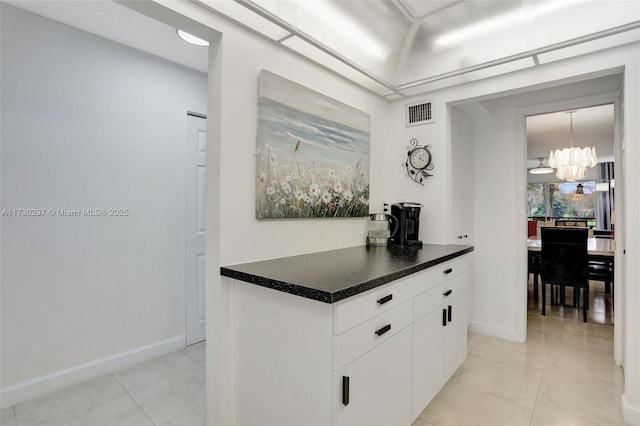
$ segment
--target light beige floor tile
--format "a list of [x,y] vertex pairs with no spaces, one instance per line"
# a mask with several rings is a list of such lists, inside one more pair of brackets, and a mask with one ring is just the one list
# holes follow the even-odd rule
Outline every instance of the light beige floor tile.
[[198,363],[181,351],[178,351],[162,356],[140,363],[128,368],[117,371],[113,374],[126,390],[137,385],[143,384],[159,376],[162,376],[181,369],[193,366]]
[[432,424],[425,421],[418,417],[412,424],[411,426],[433,426]]
[[543,342],[535,340],[530,334],[527,344],[512,342],[493,337],[486,337],[481,340],[471,352],[471,354],[501,362],[512,366],[534,370],[543,371],[548,357],[549,349],[549,345]]
[[568,321],[561,321],[561,330],[574,335],[594,339],[602,339],[608,341],[613,341],[614,326],[608,325],[586,323],[579,321]]
[[548,331],[542,332],[545,340],[549,346],[557,348],[566,346],[575,348],[576,349],[597,351],[609,353],[613,357],[613,337],[609,340],[602,339],[598,338],[584,337],[577,336],[572,334],[559,331]]
[[576,347],[564,344],[559,344],[552,347],[550,352],[546,370],[546,374],[561,373],[577,379],[587,379],[603,381],[613,385],[618,389],[623,389],[624,381],[622,368],[615,365],[612,353],[594,350],[576,348]]
[[534,409],[533,417],[530,426],[580,426],[580,425],[568,422],[561,419],[555,418],[546,414],[542,413],[537,409]]
[[170,421],[163,424],[163,426],[206,426],[206,404],[203,404],[190,411],[179,416],[175,418]]
[[528,330],[541,330],[547,332],[554,332],[572,336],[594,340],[604,343],[613,342],[613,335],[614,329],[613,325],[607,324],[596,324],[592,322],[585,323],[580,320],[574,320],[569,318],[549,316],[542,317],[540,314],[528,312]]
[[17,423],[21,426],[35,424],[42,422],[47,419],[54,418],[77,409],[99,403],[124,392],[117,380],[111,375],[106,375],[62,390],[15,406],[15,410]]
[[200,363],[204,363],[206,360],[206,341],[204,341],[188,346],[181,351],[194,360]]
[[58,426],[151,426],[154,425],[124,390],[118,394],[106,399],[92,402],[65,412],[58,415],[49,417],[37,423],[29,423],[19,420],[19,425]]
[[582,426],[586,424],[614,425],[623,423],[622,414],[620,406],[620,398],[622,391],[619,387],[607,382],[575,378],[561,373],[545,372],[536,404],[536,410],[549,416]]
[[3,426],[16,426],[16,421],[13,407],[9,407],[2,410],[1,409],[0,416],[0,425]]
[[532,410],[507,400],[482,392],[467,387],[453,382],[448,382],[445,386],[418,418],[437,426],[470,426],[474,425],[489,426],[528,426],[531,418]]
[[523,406],[533,408],[536,401],[536,397],[543,374],[542,370],[530,369],[515,367],[471,354],[453,376],[451,381],[485,393],[505,399]]
[[468,353],[472,351],[475,346],[482,340],[484,336],[482,334],[474,332],[468,332],[468,338],[467,349]]
[[127,389],[130,395],[155,424],[161,424],[189,411],[206,402],[206,391],[205,368],[197,363],[171,372],[167,374],[159,375],[142,383],[137,384]]

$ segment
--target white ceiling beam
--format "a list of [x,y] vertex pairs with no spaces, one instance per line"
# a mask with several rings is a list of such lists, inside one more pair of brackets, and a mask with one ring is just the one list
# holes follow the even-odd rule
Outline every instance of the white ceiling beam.
[[296,28],[274,14],[254,2],[250,0],[235,0],[235,2],[241,5],[267,20],[275,24],[308,43],[323,52],[353,69],[382,86],[386,88],[391,92],[397,93],[395,86],[372,73],[329,47],[318,41],[314,38]]
[[640,21],[635,21],[630,23],[611,28],[584,36],[578,37],[543,47],[534,49],[494,60],[425,78],[397,85],[398,90],[403,90],[442,80],[501,65],[527,58],[532,58],[542,54],[573,46],[595,40],[633,30],[640,28]]
[[417,18],[413,13],[409,6],[403,1],[405,0],[391,0],[391,3],[409,20],[407,21],[413,22]]
[[409,53],[422,22],[421,20],[416,18],[413,21],[404,39],[395,67],[396,75],[400,74],[402,68],[405,64]]

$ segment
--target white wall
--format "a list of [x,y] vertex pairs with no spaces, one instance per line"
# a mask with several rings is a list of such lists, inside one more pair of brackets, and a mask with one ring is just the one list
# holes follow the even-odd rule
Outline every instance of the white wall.
[[3,406],[83,378],[128,361],[184,346],[185,320],[184,285],[185,163],[186,110],[206,113],[208,76],[2,4],[2,82],[1,208],[81,209],[86,208],[128,208],[127,217],[1,217],[1,381]]
[[[446,109],[437,100],[433,100],[433,123],[412,127],[405,127],[405,102],[396,102],[391,105],[390,122],[389,126],[393,129],[390,137],[381,148],[385,154],[381,161],[375,165],[379,168],[374,173],[385,174],[384,187],[391,201],[400,200],[418,202],[423,205],[420,220],[420,238],[424,243],[446,244],[448,240],[448,228],[442,224],[447,223],[448,211],[446,205],[448,188],[450,188],[447,140],[437,135],[447,132],[447,120]],[[406,169],[403,164],[407,159],[407,154],[410,141],[413,137],[417,139],[419,145],[430,145],[434,169],[428,172],[434,176],[426,178],[423,185],[413,182],[407,175]],[[417,97],[415,101],[427,100],[427,97]]]
[[402,154],[395,161],[387,158],[385,150],[390,140],[388,128],[388,103],[381,99],[283,50],[275,48],[271,43],[227,25],[223,30],[223,51],[221,62],[223,69],[221,135],[221,187],[220,191],[221,215],[221,265],[230,264],[351,246],[364,245],[368,218],[256,220],[255,215],[255,192],[258,77],[260,69],[265,69],[370,114],[371,211],[382,210],[382,198],[389,195],[387,178],[391,173],[375,173],[391,163],[398,163],[397,171],[402,172],[399,166]]

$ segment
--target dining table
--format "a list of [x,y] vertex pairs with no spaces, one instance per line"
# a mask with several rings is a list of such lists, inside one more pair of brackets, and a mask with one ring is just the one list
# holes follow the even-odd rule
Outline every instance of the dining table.
[[[596,258],[604,257],[613,258],[615,255],[615,240],[602,238],[588,238],[587,243],[588,258]],[[541,239],[534,237],[529,237],[527,240],[527,247],[529,252],[540,252],[542,249],[542,243]]]

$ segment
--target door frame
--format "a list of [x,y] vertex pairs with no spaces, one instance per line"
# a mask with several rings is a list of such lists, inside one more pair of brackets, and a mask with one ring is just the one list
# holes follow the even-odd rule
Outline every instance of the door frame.
[[[578,96],[561,100],[522,107],[517,109],[517,133],[521,141],[516,148],[516,154],[521,158],[516,175],[518,181],[516,187],[522,188],[522,214],[518,215],[517,226],[523,233],[526,228],[526,202],[527,164],[526,116],[567,110],[584,108],[597,105],[614,104],[614,163],[618,165],[616,169],[616,186],[621,185],[616,194],[616,209],[622,211],[624,204],[624,178],[621,172],[622,158],[620,158],[622,139],[621,109],[622,105],[621,92],[616,92],[587,96]],[[621,250],[623,246],[625,227],[623,218],[616,218],[616,227],[619,231],[616,236],[617,243],[616,247],[614,275],[616,279],[614,283],[614,362],[620,366],[624,364],[624,329],[625,325],[624,296],[625,283],[624,268]],[[517,319],[516,324],[516,334],[526,339],[527,331],[527,288],[522,286],[521,291],[516,292]],[[527,271],[526,263],[527,257],[526,246],[522,246],[523,254],[518,257],[524,260],[520,266],[521,271]]]

